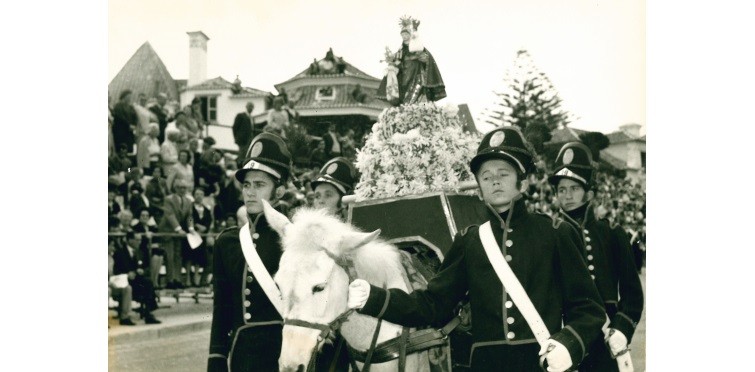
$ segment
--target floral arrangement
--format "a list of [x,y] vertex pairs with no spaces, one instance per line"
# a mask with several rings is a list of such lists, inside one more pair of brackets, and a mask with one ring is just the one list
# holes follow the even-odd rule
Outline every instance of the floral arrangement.
[[388,108],[381,113],[366,141],[364,146],[357,154],[356,166],[361,174],[361,178],[355,189],[357,200],[386,198],[444,190],[451,191],[458,191],[460,182],[473,179],[468,165],[475,152],[480,139],[475,135],[464,132],[457,117],[458,107],[454,105],[438,106],[431,102]]

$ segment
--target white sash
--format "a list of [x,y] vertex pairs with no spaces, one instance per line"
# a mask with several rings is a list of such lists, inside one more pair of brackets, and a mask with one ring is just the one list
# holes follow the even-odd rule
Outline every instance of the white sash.
[[541,346],[550,338],[550,334],[541,317],[535,308],[523,287],[505,260],[493,234],[490,221],[489,221],[479,227],[479,235],[487,256],[505,290],[519,309],[533,333],[537,341]]
[[249,223],[247,223],[239,230],[239,235],[242,252],[249,267],[255,278],[264,292],[278,312],[283,317],[283,307],[282,296],[279,289],[265,267],[258,254],[249,232]]

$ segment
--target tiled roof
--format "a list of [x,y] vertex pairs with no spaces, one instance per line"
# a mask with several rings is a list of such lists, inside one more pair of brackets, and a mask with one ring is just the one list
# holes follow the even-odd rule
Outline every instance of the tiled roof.
[[[280,89],[279,86],[283,85],[292,81],[297,80],[303,78],[326,79],[336,77],[353,76],[378,81],[380,81],[380,79],[374,77],[362,71],[344,60],[343,61],[345,64],[345,69],[343,74],[323,74],[309,75],[309,66],[302,71],[291,78],[281,83],[275,85],[276,89]],[[317,61],[318,62],[323,61],[324,58]]]
[[178,99],[178,90],[174,80],[157,54],[148,42],[144,42],[108,85],[108,94],[116,101],[122,90],[131,89],[136,97],[140,93],[146,94],[148,98],[155,97],[158,93],[162,92],[168,95],[169,99]]
[[618,131],[607,134],[607,136],[611,144],[615,143],[624,142],[628,141],[635,140],[635,138],[631,137],[622,131]]
[[600,153],[600,157],[599,161],[608,165],[615,169],[620,170],[626,169],[626,162],[612,155],[608,152],[603,149]]
[[[198,90],[220,90],[231,89],[234,85],[220,76],[215,78],[206,80],[204,82],[186,88],[187,91]],[[242,87],[243,91],[237,95],[232,96],[241,98],[265,96],[269,95],[271,93],[254,88]]]
[[[335,96],[333,100],[324,100],[316,101],[317,90],[322,86],[307,86],[298,88],[291,92],[288,92],[289,99],[293,101],[297,110],[321,108],[369,107],[368,108],[382,109],[390,106],[387,102],[376,99],[375,97],[377,89],[373,89],[362,86],[362,92],[366,94],[367,98],[364,103],[360,103],[353,98],[351,92],[355,89],[356,85],[346,84],[334,85]],[[298,99],[294,102],[293,98],[299,95]]]
[[206,80],[201,83],[186,87],[186,91],[197,90],[220,90],[229,89],[232,87],[232,83],[226,80],[219,76],[218,77],[211,79]]

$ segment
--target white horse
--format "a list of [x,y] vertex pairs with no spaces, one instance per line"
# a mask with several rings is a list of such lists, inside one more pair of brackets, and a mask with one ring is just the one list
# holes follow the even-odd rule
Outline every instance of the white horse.
[[[412,288],[401,263],[398,248],[377,238],[381,230],[370,233],[363,232],[322,210],[302,209],[293,216],[293,223],[284,215],[273,209],[268,203],[264,203],[264,213],[270,225],[281,236],[283,251],[278,270],[274,278],[283,296],[283,316],[286,322],[283,328],[282,348],[279,363],[280,371],[295,371],[307,369],[314,351],[322,347],[327,329],[318,329],[307,325],[328,325],[347,312],[347,297],[350,280],[346,267],[353,268],[356,277],[364,279],[374,285],[387,288],[397,288],[410,293]],[[340,332],[350,347],[359,351],[367,351],[370,347],[378,319],[353,312],[340,325]],[[405,371],[430,371],[427,351],[406,355]],[[383,321],[377,339],[377,344],[400,335],[403,327]],[[398,359],[370,366],[372,371],[398,371]],[[361,370],[364,364],[357,362],[357,367]]]

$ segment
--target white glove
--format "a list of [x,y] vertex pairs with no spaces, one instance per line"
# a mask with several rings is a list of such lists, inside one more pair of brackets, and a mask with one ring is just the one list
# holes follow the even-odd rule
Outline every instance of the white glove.
[[[548,339],[542,346],[538,355],[540,355],[542,361],[543,355],[548,364],[547,371],[550,372],[561,372],[565,371],[572,366],[572,362],[570,354],[564,345],[552,339]],[[548,349],[552,349],[549,352]]]
[[349,309],[361,309],[366,303],[369,296],[370,288],[370,284],[366,281],[362,279],[356,279],[349,285],[347,305]]
[[628,341],[625,335],[620,331],[616,329],[610,328],[608,330],[608,335],[613,330],[613,334],[609,336],[606,336],[606,341],[611,351],[612,355],[616,355],[620,352],[624,350],[628,347]]

